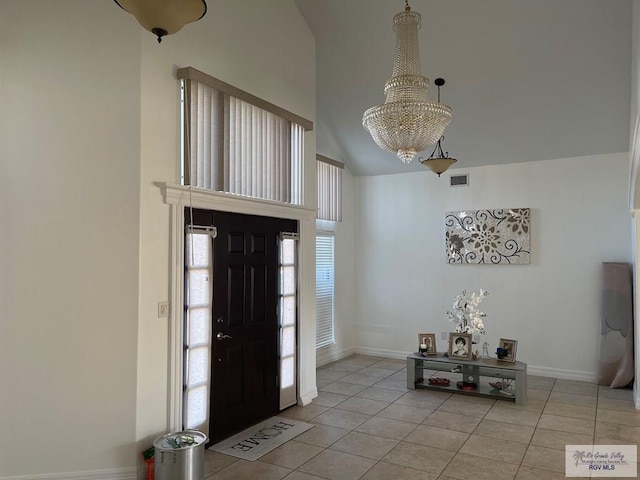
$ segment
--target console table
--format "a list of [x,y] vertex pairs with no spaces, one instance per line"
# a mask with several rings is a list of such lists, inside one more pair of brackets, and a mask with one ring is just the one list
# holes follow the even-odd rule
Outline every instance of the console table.
[[[524,404],[527,400],[527,364],[517,361],[513,363],[500,361],[493,359],[462,360],[446,357],[442,354],[423,356],[416,352],[407,356],[407,389],[427,389],[487,397],[515,402],[517,404]],[[448,386],[429,384],[428,379],[430,375],[425,375],[425,370],[447,372],[446,378],[450,378],[451,382]],[[502,393],[492,387],[487,383],[491,380],[509,379],[515,382],[509,392]],[[456,387],[457,381],[463,381],[477,384],[477,389],[471,390],[464,390]]]

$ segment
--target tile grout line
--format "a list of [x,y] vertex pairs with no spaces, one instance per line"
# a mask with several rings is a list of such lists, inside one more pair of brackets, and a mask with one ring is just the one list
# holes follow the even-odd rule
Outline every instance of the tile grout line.
[[[452,457],[438,474],[438,477],[441,476],[449,465],[455,458],[460,452],[460,451],[469,440],[474,433],[477,429],[482,421],[483,420],[484,420],[489,412],[493,407],[497,405],[498,400],[494,399],[493,403],[492,403],[490,408],[480,417],[480,421],[472,431],[468,433],[468,437],[465,441],[454,453],[453,457]],[[439,410],[442,405],[444,405],[449,399],[454,398],[454,393],[452,393],[438,405],[420,424],[417,424],[415,428],[410,432],[403,437],[404,438],[399,441],[399,443],[403,441],[408,436],[419,427],[419,426],[424,425],[424,421],[435,412]],[[536,422],[536,427],[534,427],[534,434],[538,423],[542,414],[543,413],[540,413],[540,417],[538,418],[538,422]],[[376,463],[370,468],[374,468],[373,467],[378,463],[382,461],[382,459],[376,461]],[[522,459],[518,465],[518,472],[522,464]],[[339,404],[334,407],[331,408],[336,408],[340,405]],[[351,398],[355,397],[355,395],[353,395],[349,398]],[[372,388],[375,384],[369,387],[368,388]],[[442,411],[445,413],[449,413],[451,412]],[[530,444],[530,441],[528,445],[527,443],[527,449]],[[390,403],[390,405],[394,403],[395,403],[395,401]],[[356,431],[354,428],[351,432]],[[376,416],[377,414],[372,416],[372,418]],[[545,405],[546,407],[546,403],[548,400],[545,401]],[[484,457],[476,457],[479,458],[486,458]],[[440,449],[443,450],[448,451],[450,450]],[[405,396],[408,392],[405,392]],[[328,450],[331,447],[327,447]],[[385,377],[385,380],[387,378],[389,377]],[[383,381],[384,379],[383,379],[379,381]],[[368,458],[366,457],[361,457],[364,458]],[[555,385],[555,381],[554,379],[554,383]],[[461,433],[465,433],[467,432],[463,432]],[[337,441],[333,443],[337,443]],[[412,443],[414,442],[410,442],[408,443]],[[366,475],[366,473],[362,475]],[[348,399],[344,400],[347,401]],[[335,380],[338,381],[340,380]],[[543,409],[544,411],[544,406]],[[533,433],[532,436],[533,438]],[[472,456],[474,455],[469,455]],[[517,470],[516,473],[517,475]]]
[[557,379],[554,379],[548,394],[537,422],[535,426],[526,448],[525,453],[519,465],[514,478],[517,478],[518,475],[523,466],[526,467],[533,468],[526,465],[524,465],[524,460],[529,449],[532,445],[532,441],[536,433],[539,424],[545,409],[550,398]]
[[[354,432],[359,433],[365,433],[363,432],[357,432],[356,429],[361,425],[365,423],[372,418],[376,417],[375,413],[374,415],[370,415],[370,418],[364,422],[363,422],[352,429],[349,429],[349,432],[327,446],[323,448],[323,450],[317,453],[313,458],[330,449],[330,447],[340,441],[341,439]],[[359,479],[366,475],[369,471],[375,467],[381,460],[370,459],[370,458],[359,455],[353,455],[370,460],[375,460],[375,463],[364,472],[359,478]],[[328,407],[331,409],[337,408],[340,404],[345,402],[352,398],[356,398],[356,396],[364,390],[363,390],[355,394],[348,396],[348,398],[339,403],[332,407]],[[345,378],[353,373],[359,372],[361,370],[368,367],[363,367],[359,369],[340,378],[342,379]],[[394,372],[394,373],[387,376],[379,381],[382,381],[390,376],[394,375],[398,372]],[[373,386],[380,382],[377,382],[374,384],[366,387],[365,390]],[[314,421],[312,420],[323,414],[319,414],[308,421]],[[305,464],[311,460],[311,458],[298,467],[299,468]],[[338,408],[338,410],[349,412],[348,410],[342,410]],[[298,469],[293,470],[295,471],[299,471]],[[392,404],[390,402],[387,406]],[[335,381],[341,381],[339,379]],[[359,413],[358,411],[353,413]],[[300,471],[301,473],[306,473],[301,471]],[[349,383],[348,381],[344,383]],[[341,453],[346,453],[345,451]]]
[[[296,468],[292,469],[286,467],[289,471],[283,478],[290,476],[294,472],[307,473],[297,470],[324,452],[339,452],[351,455],[374,462],[367,470],[358,477],[360,479],[364,477],[379,464],[384,462],[384,458],[399,445],[403,443],[415,444],[411,441],[406,439],[421,426],[424,426],[427,419],[437,411],[456,414],[445,410],[440,410],[451,398],[457,398],[454,392],[450,394],[438,404],[436,408],[432,411],[419,423],[408,422],[403,420],[378,416],[381,412],[390,406],[395,405],[407,407],[413,407],[409,404],[395,403],[400,399],[411,393],[411,389],[397,390],[376,386],[383,382],[400,373],[405,368],[401,368],[381,378],[371,385],[352,384],[349,382],[342,382],[354,385],[358,385],[365,388],[354,394],[337,393],[326,391],[324,392],[346,397],[335,405],[331,407],[327,407],[323,405],[317,405],[326,409],[308,419],[301,418],[297,418],[298,420],[312,422],[324,413],[333,409],[347,413],[353,413],[365,415],[367,419],[352,428],[347,428],[345,434],[326,446],[322,446],[321,450],[317,452]],[[399,438],[391,437],[397,443],[379,459],[371,458],[359,455],[330,448],[351,433],[358,433],[369,436],[389,439],[390,437],[386,437],[375,433],[366,432],[358,430],[362,425],[375,418],[411,424],[413,427],[407,433],[403,433]],[[530,447],[535,446],[532,441],[536,433],[539,431],[541,419],[550,403],[559,403],[551,401],[551,397],[557,384],[557,379],[551,379],[553,380],[546,396],[540,412],[536,412],[538,417],[533,429],[531,436],[526,444],[522,442],[522,445],[526,445],[525,453],[519,463],[511,465],[518,465],[514,477],[517,478],[523,467],[527,467],[535,469],[540,469],[544,471],[558,473],[554,470],[549,470],[543,466],[534,466],[524,465],[524,460]],[[494,407],[501,406],[498,399],[494,399],[488,410],[479,417],[475,417],[480,419],[477,425],[469,432],[460,432],[468,435],[467,439],[455,450],[439,449],[454,453],[452,457],[440,471],[437,475],[437,479],[441,477],[449,466],[461,452],[461,451],[468,443],[472,435],[485,437],[479,433],[477,433],[479,428],[483,421],[488,420],[487,415],[492,411]],[[341,409],[339,405],[349,400],[355,398],[362,400],[371,400],[385,405],[384,407],[373,414],[364,413],[356,411]],[[389,402],[360,396],[365,390],[376,388],[398,393],[400,395],[394,400]],[[385,367],[374,367],[376,363],[379,363],[386,360],[383,358],[379,358],[365,365],[361,365],[355,370],[351,370],[352,366],[348,366],[348,371],[344,371],[344,375],[328,384],[339,382],[348,376],[359,373],[367,375],[361,371],[370,367],[379,368]],[[591,437],[593,444],[596,440],[596,425],[598,418],[598,411],[600,402],[602,398],[599,386],[596,390],[595,401],[595,414],[593,418],[593,431]],[[209,474],[206,478],[209,479],[218,473],[223,471],[238,461],[236,460],[217,472]],[[403,468],[416,469],[410,465],[392,464]],[[333,427],[332,425],[326,424],[317,424],[314,426],[320,426]],[[559,392],[571,395],[580,395],[579,393],[563,392]],[[463,454],[485,459],[492,459],[489,457],[479,457],[469,454]],[[535,410],[517,409],[517,411],[527,411],[532,412]],[[321,478],[327,478],[323,475],[313,474]],[[263,463],[274,465],[284,466],[268,462]],[[569,403],[558,402],[564,405],[572,405]],[[414,443],[418,445],[428,446],[427,444]],[[321,386],[319,393],[324,391]],[[389,372],[394,369],[388,367]],[[612,408],[611,411],[619,411]],[[512,425],[519,425],[516,422]],[[510,424],[512,422],[502,422]],[[575,420],[581,420],[579,417]],[[494,437],[486,437],[487,438],[496,438]],[[554,415],[550,413],[546,415]],[[565,432],[572,434],[573,432]],[[615,400],[617,398],[611,397]]]

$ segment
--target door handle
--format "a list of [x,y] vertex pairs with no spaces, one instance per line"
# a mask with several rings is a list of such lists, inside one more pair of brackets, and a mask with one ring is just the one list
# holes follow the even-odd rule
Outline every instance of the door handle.
[[229,335],[224,334],[221,332],[219,332],[216,336],[217,339],[220,340],[226,339],[230,339],[233,338]]

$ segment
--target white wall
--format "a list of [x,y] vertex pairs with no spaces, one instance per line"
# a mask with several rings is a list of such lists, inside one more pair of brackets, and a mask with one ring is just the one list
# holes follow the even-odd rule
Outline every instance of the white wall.
[[356,211],[355,210],[355,178],[346,167],[343,171],[342,222],[338,223],[317,221],[319,230],[335,231],[335,289],[334,326],[335,344],[317,350],[317,365],[320,366],[344,357],[354,352],[355,341],[353,328],[355,316],[355,305],[353,293],[353,286],[355,282],[355,264],[354,260]]
[[629,148],[631,159],[631,163],[629,183],[629,200],[630,208],[636,209],[640,207],[640,179],[639,175],[640,165],[640,120],[639,116],[640,112],[639,104],[640,100],[640,0],[634,0],[632,11],[632,44],[631,67],[631,95],[630,118],[630,137]]
[[[175,74],[178,67],[192,66],[310,120],[315,121],[315,42],[292,0],[228,0],[210,3],[207,17],[159,43],[113,2],[74,0],[3,0],[0,4],[0,222],[0,262],[0,477],[86,471],[84,478],[95,478],[99,469],[101,478],[133,478],[142,450],[168,428],[168,319],[157,319],[157,302],[169,299],[170,249],[169,210],[153,182],[178,182],[178,84]],[[315,131],[306,134],[305,204],[315,210]],[[306,247],[307,263],[313,273],[313,251]],[[315,361],[304,367],[314,375]]]
[[130,472],[135,464],[136,350],[138,312],[138,260],[140,113],[140,44],[138,27],[123,20],[121,10],[111,2],[88,2],[84,0],[3,0],[0,4],[0,226],[0,477],[17,475],[127,468],[119,474]]
[[640,179],[639,175],[640,155],[640,124],[638,103],[640,99],[640,0],[633,0],[632,13],[632,34],[631,85],[630,148],[630,159],[631,163],[629,183],[629,203],[634,212],[634,220],[632,224],[632,236],[634,272],[633,280],[634,284],[635,298],[634,320],[635,330],[635,366],[634,397],[636,408],[640,408],[640,399],[638,393],[638,379],[640,375],[640,340],[639,315],[637,305],[640,305],[640,291],[637,287],[639,279],[637,259],[640,253],[639,241],[640,237],[638,230],[640,226],[637,217],[640,206]]
[[[528,363],[531,370],[575,378],[592,378],[596,370],[597,360],[601,266],[602,261],[630,261],[631,223],[627,204],[628,154],[619,154],[453,170],[470,173],[470,187],[448,188],[448,173],[439,178],[430,172],[357,178],[356,280],[357,346],[364,351],[402,355],[415,349],[418,333],[447,331],[452,329],[445,316],[454,296],[463,289],[474,291],[482,288],[491,292],[481,306],[488,315],[486,340],[494,352],[499,337],[519,339],[518,358]],[[502,207],[527,207],[531,209],[531,265],[447,265],[444,256],[444,211]],[[447,344],[439,340],[438,349],[444,351]]]
[[633,136],[636,119],[639,112],[638,102],[640,101],[640,0],[633,0],[632,9],[632,47],[631,70],[631,110],[631,129],[630,134]]
[[[178,155],[179,124],[177,68],[191,66],[310,120],[315,121],[315,42],[292,0],[261,2],[249,0],[228,0],[209,4],[209,12],[201,21],[187,26],[176,35],[167,37],[160,46],[149,33],[142,37],[142,113],[140,299],[139,310],[137,437],[140,451],[150,446],[153,438],[169,430],[167,376],[169,320],[157,318],[157,302],[169,299],[169,207],[163,204],[160,193],[154,182],[179,182]],[[316,205],[315,178],[315,131],[305,135],[305,204],[314,209]],[[257,206],[255,213],[261,214]]]

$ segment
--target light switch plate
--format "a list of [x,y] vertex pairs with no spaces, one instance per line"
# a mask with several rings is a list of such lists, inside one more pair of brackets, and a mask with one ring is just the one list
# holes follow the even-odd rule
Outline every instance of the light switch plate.
[[161,301],[163,302],[158,302],[158,318],[165,318],[169,316],[169,302],[165,301]]

